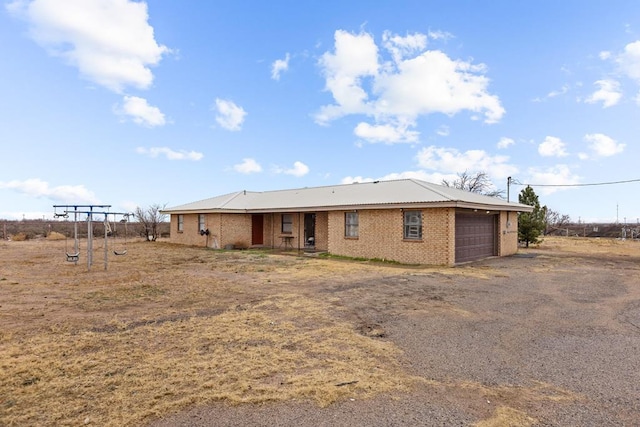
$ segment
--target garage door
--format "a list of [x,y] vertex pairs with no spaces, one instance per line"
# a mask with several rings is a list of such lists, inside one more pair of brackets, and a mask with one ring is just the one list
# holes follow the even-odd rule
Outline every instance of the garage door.
[[497,215],[483,214],[470,214],[456,213],[455,242],[455,259],[456,263],[470,261],[497,255],[497,244],[496,240],[497,234]]

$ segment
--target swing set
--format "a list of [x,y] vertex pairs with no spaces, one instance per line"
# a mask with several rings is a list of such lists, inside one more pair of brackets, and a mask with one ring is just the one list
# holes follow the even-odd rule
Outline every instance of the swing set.
[[[124,241],[122,249],[119,250],[115,249],[113,250],[113,254],[117,256],[122,256],[127,254],[127,238],[128,236],[127,225],[129,221],[129,216],[132,214],[122,214],[123,218],[119,222],[124,224]],[[115,217],[113,223],[113,229],[109,224],[109,223],[105,217],[105,226],[107,230],[107,235],[111,235],[114,239],[114,246],[115,244],[115,237],[119,234],[117,234]]]
[[[77,264],[80,258],[80,248],[78,231],[78,227],[80,215],[86,215],[87,229],[87,266],[89,271],[93,262],[93,225],[97,216],[103,216],[104,232],[104,269],[107,270],[108,262],[108,239],[111,235],[115,247],[116,227],[117,217],[121,217],[120,222],[124,224],[124,243],[122,248],[113,250],[114,255],[121,256],[127,254],[127,242],[128,234],[127,225],[133,213],[117,212],[109,212],[110,205],[54,205],[54,218],[68,218],[73,213],[74,230],[73,235],[73,251],[70,250],[68,241],[69,237],[65,237],[65,252],[67,261]],[[109,220],[110,215],[113,220],[113,229],[111,226]]]

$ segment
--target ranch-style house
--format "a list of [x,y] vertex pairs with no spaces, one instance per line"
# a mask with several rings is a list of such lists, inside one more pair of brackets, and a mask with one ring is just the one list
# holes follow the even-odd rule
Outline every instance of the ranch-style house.
[[215,249],[260,247],[325,252],[342,256],[395,261],[408,264],[452,265],[493,256],[508,256],[516,253],[518,248],[518,212],[531,212],[533,207],[414,179],[395,180],[261,192],[240,191],[165,209],[161,212],[170,215],[170,239],[173,243],[208,246]]

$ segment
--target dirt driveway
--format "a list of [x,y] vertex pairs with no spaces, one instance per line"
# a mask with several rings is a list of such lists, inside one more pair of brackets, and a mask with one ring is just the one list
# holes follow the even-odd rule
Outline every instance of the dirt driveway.
[[64,242],[0,242],[0,425],[267,426],[640,426],[640,242],[548,241],[539,248],[522,250],[515,257],[491,259],[454,268],[411,267],[244,251],[224,252],[168,245],[130,244],[127,256],[113,259],[108,272],[63,262]]
[[387,275],[376,280],[352,278],[346,283],[305,286],[307,292],[330,293],[342,313],[364,334],[395,343],[403,352],[402,363],[405,370],[425,380],[409,392],[388,394],[365,400],[346,399],[323,409],[307,402],[230,406],[222,403],[196,408],[150,425],[155,426],[236,426],[247,425],[292,426],[468,426],[623,426],[640,425],[640,243],[631,254],[611,255],[589,251],[567,252],[545,249],[524,250],[515,257],[488,260],[447,271],[427,272],[419,270]]

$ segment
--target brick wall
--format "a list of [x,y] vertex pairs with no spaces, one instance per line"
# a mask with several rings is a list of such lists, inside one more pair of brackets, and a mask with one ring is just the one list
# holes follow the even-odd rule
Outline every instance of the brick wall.
[[359,210],[358,221],[359,234],[358,238],[351,238],[345,237],[345,211],[334,211],[328,213],[328,220],[329,252],[338,255],[389,260],[412,264],[451,265],[454,261],[455,210],[448,208],[434,208],[430,209],[422,209],[422,239],[417,241],[403,239],[403,211],[399,209],[373,210]]
[[[170,221],[170,240],[174,243],[199,246],[206,246],[218,249],[230,244],[243,248],[248,248],[252,243],[252,214],[224,214],[214,213],[205,215],[205,228],[209,229],[209,236],[201,236],[198,227],[198,214],[184,214],[183,232],[178,232],[178,214],[172,214]],[[263,246],[279,248],[282,243],[282,236],[287,235],[292,237],[291,243],[293,248],[304,247],[303,238],[304,234],[303,225],[304,214],[292,213],[292,232],[288,234],[281,231],[282,221],[282,214],[278,213],[263,214]],[[316,215],[316,248],[320,250],[328,250],[327,213],[322,211]]]
[[264,220],[263,225],[263,245],[266,247],[273,247],[274,243],[273,235],[273,231],[275,227],[273,219],[274,215],[272,214],[264,214],[263,216]]
[[220,214],[205,214],[205,229],[209,229],[210,234],[202,236],[198,227],[198,214],[184,214],[183,232],[178,231],[178,215],[172,214],[170,217],[170,240],[174,243],[199,246],[206,246],[216,248],[220,248]]
[[303,240],[304,236],[302,226],[303,216],[296,213],[290,213],[292,220],[291,232],[289,233],[282,232],[282,218],[283,214],[279,213],[273,213],[273,220],[272,239],[274,243],[272,247],[279,248],[285,248],[285,242],[283,238],[286,236],[291,238],[287,244],[290,244],[292,248],[298,248],[301,243],[304,248]]
[[501,212],[499,221],[498,242],[498,256],[507,256],[515,254],[518,249],[518,216],[516,212]]
[[[345,211],[320,212],[316,213],[315,244],[317,250],[325,250],[333,254],[354,257],[390,260],[408,264],[455,265],[455,209],[451,208],[422,209],[422,241],[403,240],[403,210],[396,209],[359,210],[359,238],[345,238]],[[171,215],[171,241],[175,243],[223,248],[230,243],[238,247],[249,247],[251,243],[251,214],[205,214],[205,226],[211,231],[208,237],[199,235],[197,214],[184,214],[184,232],[177,232],[177,215]],[[507,213],[503,212],[499,215],[498,232],[498,255],[505,256],[514,254],[518,251],[517,230],[517,212],[508,213],[508,220],[511,224],[507,226]],[[281,213],[263,214],[264,244],[267,247],[281,248],[283,234],[281,230]],[[292,235],[292,248],[304,247],[303,214],[293,213]]]
[[251,239],[252,219],[250,214],[220,214],[220,244],[222,249],[227,245],[233,245],[237,248],[248,248],[251,244]]
[[328,224],[329,212],[316,212],[315,237],[315,249],[321,251],[327,251],[329,246]]

